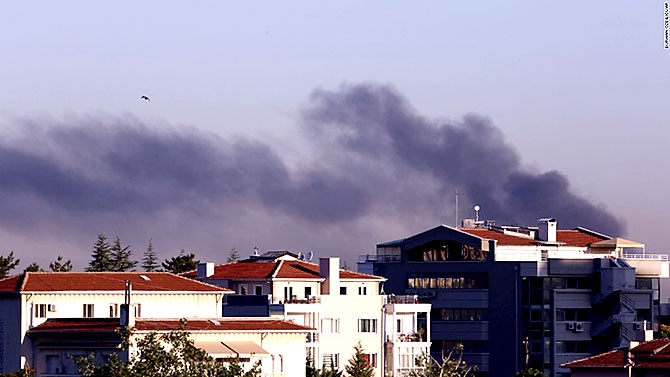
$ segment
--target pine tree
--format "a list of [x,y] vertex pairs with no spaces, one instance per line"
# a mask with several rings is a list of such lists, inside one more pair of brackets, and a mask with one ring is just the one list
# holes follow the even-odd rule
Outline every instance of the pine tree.
[[112,268],[111,270],[121,272],[132,271],[138,262],[131,260],[132,253],[129,246],[123,247],[121,243],[120,238],[117,236],[110,250],[110,260]]
[[20,259],[15,260],[13,251],[10,251],[8,257],[0,256],[0,279],[8,276],[9,272],[15,268],[20,263]]
[[360,340],[354,348],[355,352],[351,359],[349,359],[348,363],[349,364],[345,366],[345,370],[348,376],[353,377],[372,377],[374,374],[374,369],[370,365],[367,359],[360,342]]
[[150,272],[159,271],[158,259],[156,254],[153,249],[152,240],[150,239],[148,247],[143,257],[143,262],[142,267],[145,271]]
[[177,274],[184,272],[191,271],[196,269],[199,262],[199,260],[195,260],[195,254],[191,253],[187,255],[185,250],[181,249],[179,256],[170,259],[166,259],[162,264],[163,268],[167,271]]
[[98,234],[98,239],[94,245],[94,247],[92,255],[92,259],[89,263],[89,265],[86,269],[86,271],[93,272],[108,271],[112,271],[111,254],[110,247],[107,241],[107,236],[102,233]]
[[40,268],[40,266],[35,262],[34,262],[24,269],[24,272],[43,272],[44,270]]
[[229,256],[227,260],[227,263],[231,263],[234,262],[239,261],[240,258],[239,253],[235,248],[236,247],[233,247],[230,252]]
[[55,262],[50,263],[49,268],[54,272],[67,272],[71,271],[73,267],[70,259],[67,260],[67,262],[63,263],[63,258],[60,254]]

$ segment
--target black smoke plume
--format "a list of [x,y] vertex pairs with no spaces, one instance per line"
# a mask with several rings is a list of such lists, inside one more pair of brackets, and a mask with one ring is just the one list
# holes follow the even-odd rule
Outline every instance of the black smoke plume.
[[[340,255],[345,259],[373,250],[376,243],[403,237],[441,223],[454,224],[453,194],[457,189],[462,195],[463,208],[479,203],[483,216],[503,224],[533,225],[539,217],[555,216],[561,228],[583,226],[609,235],[621,235],[625,225],[600,204],[595,204],[571,192],[568,179],[557,171],[534,173],[523,167],[516,149],[505,143],[502,132],[483,117],[467,116],[457,123],[423,118],[390,86],[372,84],[342,85],[337,91],[315,90],[303,111],[300,122],[305,134],[296,140],[307,144],[311,158],[291,165],[284,156],[292,152],[276,150],[269,144],[243,136],[226,138],[195,129],[145,124],[131,116],[17,120],[5,123],[6,134],[0,142],[0,225],[3,230],[32,237],[69,238],[69,244],[80,244],[84,261],[97,233],[121,234],[137,240],[165,238],[166,257],[185,247],[220,262],[231,247],[250,247],[261,241],[264,249],[314,250],[318,255]],[[134,253],[142,253],[140,244]]]

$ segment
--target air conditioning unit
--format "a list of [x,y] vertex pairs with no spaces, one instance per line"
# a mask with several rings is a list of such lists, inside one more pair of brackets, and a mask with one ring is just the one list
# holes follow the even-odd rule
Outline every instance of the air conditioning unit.
[[643,323],[637,322],[635,323],[634,324],[634,329],[637,330],[644,330],[644,328]]
[[569,331],[575,331],[575,322],[568,322],[566,325],[566,329]]
[[48,304],[47,306],[47,310],[50,312],[55,312],[56,310],[56,305],[54,304]]
[[574,331],[577,332],[583,332],[584,328],[584,323],[582,322],[575,322],[575,327]]

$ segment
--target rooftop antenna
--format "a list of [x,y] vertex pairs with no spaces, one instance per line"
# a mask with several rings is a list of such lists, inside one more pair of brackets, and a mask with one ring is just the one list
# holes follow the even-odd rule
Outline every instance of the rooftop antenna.
[[259,250],[257,246],[253,248],[253,254],[254,256],[258,256],[259,254],[258,255],[258,250]]
[[479,220],[479,213],[480,207],[479,205],[475,205],[474,207],[475,215],[475,222],[478,222]]
[[459,194],[458,189],[455,193],[455,226],[456,228],[459,227]]

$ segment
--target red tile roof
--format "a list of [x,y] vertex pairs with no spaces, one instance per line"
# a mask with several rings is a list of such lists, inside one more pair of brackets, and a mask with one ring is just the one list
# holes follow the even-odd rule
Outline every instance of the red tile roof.
[[622,368],[627,365],[626,356],[627,350],[616,349],[602,354],[596,355],[562,364],[561,367],[568,368],[580,368],[584,367],[597,368]]
[[[249,260],[244,261],[234,262],[215,266],[213,275],[209,276],[208,279],[256,279],[254,280],[275,278],[282,279],[304,279],[323,280],[319,273],[319,265],[305,261],[293,260],[261,261]],[[340,269],[340,279],[386,280],[382,277],[361,273]],[[197,271],[192,271],[182,274],[182,276],[193,278],[197,278]]]
[[[188,332],[203,331],[233,332],[246,331],[313,331],[314,329],[283,320],[266,318],[257,319],[241,318],[219,318],[210,320],[200,319],[188,320],[184,330]],[[30,333],[83,332],[113,332],[120,329],[119,318],[52,318],[30,330]],[[170,331],[178,329],[181,322],[176,319],[155,320],[149,319],[137,319],[134,329],[140,331]]]
[[18,292],[21,286],[23,279],[24,274],[19,274],[21,275],[17,275],[2,279],[0,279],[0,292]]
[[120,329],[119,318],[50,318],[45,322],[29,330],[28,333],[47,333],[70,332],[80,332],[84,333],[89,332],[113,332]]
[[131,281],[133,291],[169,291],[192,292],[230,292],[230,289],[223,288],[189,279],[167,272],[26,272],[24,274],[0,280],[0,292],[42,292],[65,291],[124,291],[126,279]]
[[[469,228],[459,228],[460,231],[482,238],[487,239],[496,240],[499,246],[532,246],[538,244],[537,240],[517,236],[510,234],[505,234],[488,229],[477,228],[473,229]],[[608,238],[598,236],[579,230],[557,230],[556,235],[556,240],[566,246],[585,247],[595,242],[603,241]]]
[[[263,318],[256,319],[242,318],[218,318],[214,320],[190,319],[183,329],[190,332],[197,331],[295,331],[313,331],[312,328],[277,319]],[[178,329],[180,324],[180,320],[137,320],[135,326],[135,330],[154,331],[169,331]]]
[[[613,350],[605,353],[585,358],[562,364],[561,366],[565,368],[622,368],[630,364],[634,369],[670,369],[670,340],[666,339],[658,339],[641,343],[630,350],[624,349]],[[631,364],[628,359],[629,355]]]

